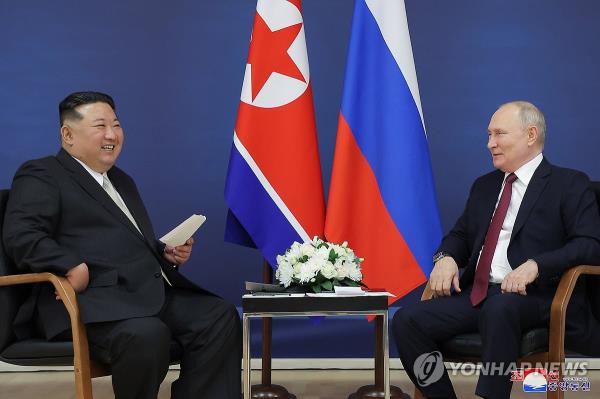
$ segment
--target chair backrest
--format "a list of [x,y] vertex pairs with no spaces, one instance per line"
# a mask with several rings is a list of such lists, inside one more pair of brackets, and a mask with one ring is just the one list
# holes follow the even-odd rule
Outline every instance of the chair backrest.
[[[600,320],[600,276],[587,276],[587,282],[586,280],[588,298],[590,302],[591,306],[592,312],[597,320]],[[596,197],[599,206],[600,208],[600,182],[592,182],[592,187],[595,193]]]
[[[9,287],[0,287],[0,352],[15,339],[12,328],[13,322],[19,307],[30,290],[30,286],[11,286]],[[11,275],[19,272],[5,254],[2,241],[2,231],[4,220],[4,216],[9,195],[9,190],[0,190],[0,276]]]

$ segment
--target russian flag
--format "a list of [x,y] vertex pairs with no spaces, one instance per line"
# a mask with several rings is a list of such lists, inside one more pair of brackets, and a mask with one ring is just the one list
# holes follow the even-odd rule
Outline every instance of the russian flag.
[[429,276],[432,266],[432,256],[441,238],[441,230],[430,161],[404,4],[403,0],[356,0],[348,53],[347,65],[328,202],[325,233],[328,240],[337,242],[347,240],[357,254],[365,259],[362,265],[365,284],[373,288],[384,288],[400,297],[422,284]]
[[230,158],[225,190],[225,198],[229,208],[225,237],[227,241],[258,248],[273,268],[276,264],[276,256],[283,253],[295,241],[307,241],[316,235],[322,236],[325,216],[324,198],[309,68],[300,0],[258,0],[256,12]]

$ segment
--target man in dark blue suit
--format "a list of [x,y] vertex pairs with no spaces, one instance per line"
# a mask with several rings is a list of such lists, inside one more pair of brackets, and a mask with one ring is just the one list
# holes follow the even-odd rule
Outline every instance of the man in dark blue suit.
[[[600,218],[596,201],[587,176],[579,171],[553,166],[542,155],[546,128],[543,114],[531,103],[519,101],[502,105],[492,116],[488,129],[488,146],[496,170],[478,178],[473,185],[464,211],[453,228],[444,238],[434,258],[434,266],[429,281],[435,299],[417,303],[399,310],[394,316],[393,331],[403,365],[410,378],[427,398],[457,398],[441,362],[434,378],[425,378],[418,372],[425,358],[441,360],[438,352],[440,343],[458,334],[479,331],[483,342],[482,361],[492,373],[481,373],[475,393],[483,398],[509,398],[512,385],[507,370],[518,358],[522,332],[548,323],[551,302],[562,273],[570,267],[580,264],[600,264]],[[459,267],[466,269],[459,277]],[[575,301],[584,299],[576,296]]]

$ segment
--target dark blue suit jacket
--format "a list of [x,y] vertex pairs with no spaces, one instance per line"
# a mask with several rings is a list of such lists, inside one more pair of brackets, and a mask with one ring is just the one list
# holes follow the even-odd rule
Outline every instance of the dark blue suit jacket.
[[[507,253],[510,266],[514,269],[529,259],[536,260],[539,270],[539,279],[526,288],[528,293],[547,299],[549,304],[563,272],[573,266],[581,264],[600,265],[600,218],[596,199],[587,176],[581,172],[552,165],[544,159],[536,170],[528,186],[516,218]],[[503,172],[496,170],[477,179],[472,186],[465,210],[454,227],[443,239],[439,250],[449,253],[465,271],[461,277],[461,289],[472,285],[477,261],[500,191],[504,176]]]
[[[119,168],[113,167],[108,172],[109,177],[135,219],[141,234],[102,188],[81,165],[63,150],[55,156],[27,162],[18,170],[13,181],[4,221],[3,238],[6,252],[22,272],[51,272],[64,276],[69,269],[83,262],[89,266],[90,280],[87,289],[77,295],[81,319],[85,323],[101,322],[156,315],[164,304],[164,286],[161,269],[174,286],[204,292],[165,261],[162,255],[163,245],[156,239],[150,220],[133,180]],[[43,333],[50,338],[69,328],[70,323],[63,305],[55,300],[52,287],[47,284],[35,287],[32,295],[21,308],[15,322],[16,332],[21,337],[27,334],[26,324],[36,308]]]

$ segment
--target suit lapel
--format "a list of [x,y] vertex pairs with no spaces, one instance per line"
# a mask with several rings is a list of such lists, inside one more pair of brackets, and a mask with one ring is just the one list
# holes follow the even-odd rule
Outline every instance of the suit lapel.
[[511,236],[511,242],[523,226],[528,217],[540,196],[540,195],[548,182],[548,178],[551,173],[551,166],[544,158],[539,166],[534,173],[530,182],[527,188],[519,209],[515,222]]
[[154,233],[146,212],[139,196],[132,186],[126,180],[122,179],[122,173],[114,173],[114,168],[108,171],[109,178],[117,191],[118,191],[137,224],[147,242],[150,244],[151,248],[154,248],[154,243],[150,240],[154,240]]
[[62,148],[56,157],[63,167],[70,173],[72,178],[95,200],[107,210],[108,212],[122,223],[139,238],[145,240],[142,236],[112,199],[91,175],[69,154]]

